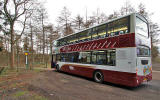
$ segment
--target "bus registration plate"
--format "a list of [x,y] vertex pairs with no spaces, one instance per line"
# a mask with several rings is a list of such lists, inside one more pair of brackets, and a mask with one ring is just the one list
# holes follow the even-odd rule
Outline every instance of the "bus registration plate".
[[147,78],[144,78],[143,81],[147,81]]

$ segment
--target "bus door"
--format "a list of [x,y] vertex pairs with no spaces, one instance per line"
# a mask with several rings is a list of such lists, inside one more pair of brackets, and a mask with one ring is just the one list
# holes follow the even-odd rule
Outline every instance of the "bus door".
[[51,68],[55,68],[56,64],[56,54],[52,54],[51,61]]

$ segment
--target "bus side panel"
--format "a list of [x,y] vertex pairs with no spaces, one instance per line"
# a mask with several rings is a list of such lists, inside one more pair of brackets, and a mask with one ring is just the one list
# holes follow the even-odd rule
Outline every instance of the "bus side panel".
[[104,70],[102,71],[104,75],[104,81],[113,83],[127,86],[131,86],[134,87],[138,85],[137,82],[136,77],[136,73],[132,73],[124,72],[114,71]]
[[[136,77],[136,73],[125,72],[110,70],[99,69],[98,67],[96,68],[93,66],[82,65],[74,64],[69,64],[62,62],[64,63],[59,65],[61,65],[61,69],[59,70],[73,74],[82,76],[90,78],[93,78],[93,72],[98,69],[99,70],[101,70],[104,76],[104,81],[110,82],[113,83],[127,86],[131,86],[133,87],[138,85]],[[101,67],[103,67],[102,65]]]
[[64,64],[63,66],[62,64],[61,71],[62,71],[74,74],[87,77],[90,78],[92,78],[93,74],[93,73],[95,69],[92,68],[88,66],[77,65],[71,64]]

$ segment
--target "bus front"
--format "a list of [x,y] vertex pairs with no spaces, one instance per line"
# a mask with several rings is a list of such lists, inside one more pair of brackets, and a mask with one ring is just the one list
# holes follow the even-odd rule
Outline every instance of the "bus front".
[[57,62],[59,59],[60,58],[56,57],[58,53],[59,55],[59,51],[58,40],[55,40],[53,44],[52,58],[51,61],[51,68],[56,68]]
[[137,75],[136,79],[137,85],[142,84],[140,83],[144,82],[152,80],[152,71],[151,54],[151,39],[149,33],[149,26],[147,20],[142,16],[138,14],[136,14],[135,19],[135,30],[136,46],[136,53],[137,57],[136,62],[136,75]]

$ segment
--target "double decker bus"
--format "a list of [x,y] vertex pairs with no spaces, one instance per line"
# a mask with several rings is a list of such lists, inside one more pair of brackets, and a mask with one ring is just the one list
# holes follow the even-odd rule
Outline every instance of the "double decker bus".
[[66,36],[55,41],[55,48],[54,52],[55,52],[52,56],[52,67],[55,67],[57,71],[61,71],[69,73],[87,77],[92,78],[97,82],[101,83],[104,81],[127,86],[135,87],[139,85],[144,82],[152,80],[152,74],[151,51],[151,39],[149,33],[149,27],[148,22],[146,18],[136,13],[133,13],[119,18],[117,18],[109,21],[99,25],[77,32],[77,33]]

